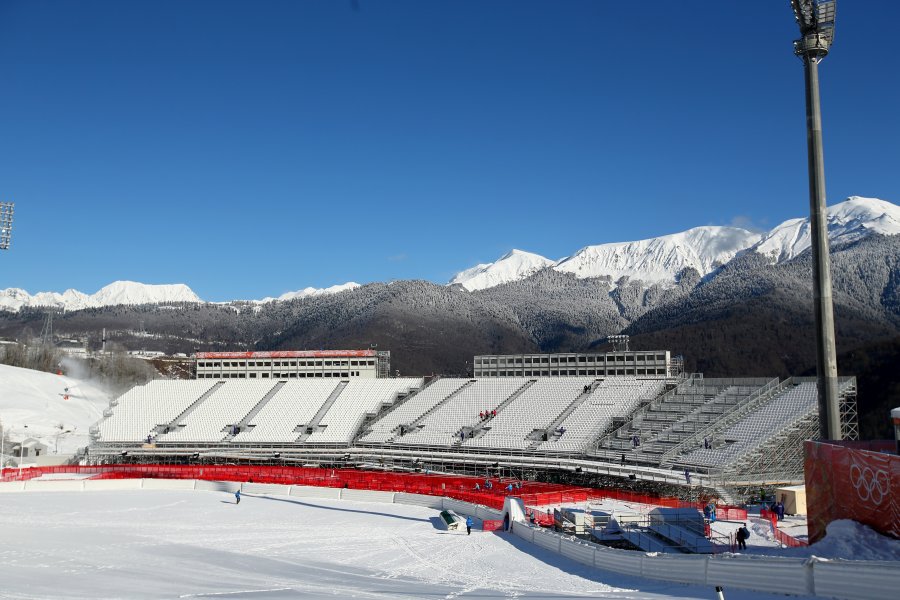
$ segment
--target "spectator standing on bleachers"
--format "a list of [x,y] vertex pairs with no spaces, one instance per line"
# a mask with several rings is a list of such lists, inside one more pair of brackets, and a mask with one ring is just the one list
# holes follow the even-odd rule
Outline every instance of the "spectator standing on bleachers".
[[484,411],[481,411],[479,414],[479,416],[480,420],[484,420]]
[[691,485],[691,475],[689,470],[685,468],[684,473],[684,474],[687,485]]
[[621,465],[623,465],[624,466],[626,462],[626,455],[623,453],[621,456]]

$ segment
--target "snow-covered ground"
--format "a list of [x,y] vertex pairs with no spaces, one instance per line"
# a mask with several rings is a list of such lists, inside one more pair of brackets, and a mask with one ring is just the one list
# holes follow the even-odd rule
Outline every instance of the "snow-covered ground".
[[[714,589],[639,579],[590,568],[507,534],[474,530],[471,536],[441,529],[436,510],[412,506],[245,494],[238,506],[231,494],[215,492],[144,490],[140,491],[20,492],[0,493],[0,537],[16,542],[0,545],[0,562],[3,566],[0,598],[63,599],[251,598],[255,600],[293,598],[516,598],[715,599]],[[730,588],[728,600],[767,600],[785,597]]]
[[29,438],[35,438],[47,446],[49,454],[71,455],[77,449],[89,444],[89,427],[101,419],[103,410],[108,407],[110,396],[98,387],[87,382],[70,377],[4,365],[0,365],[0,422],[13,443]]

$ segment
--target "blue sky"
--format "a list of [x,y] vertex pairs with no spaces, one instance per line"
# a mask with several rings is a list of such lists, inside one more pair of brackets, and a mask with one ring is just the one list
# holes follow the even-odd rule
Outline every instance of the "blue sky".
[[[653,237],[704,225],[742,224],[765,228],[808,213],[803,71],[790,46],[797,32],[788,2],[432,1],[425,0],[60,2],[0,1],[0,199],[17,203],[12,249],[0,255],[0,288],[93,293],[113,280],[187,284],[205,300],[255,299],[313,286],[415,278],[444,283],[458,271],[519,248],[557,259],[588,245]],[[891,0],[839,2],[835,46],[821,66],[828,204],[859,194],[900,203],[900,79],[891,65],[896,46],[887,24],[900,21],[900,3]]]

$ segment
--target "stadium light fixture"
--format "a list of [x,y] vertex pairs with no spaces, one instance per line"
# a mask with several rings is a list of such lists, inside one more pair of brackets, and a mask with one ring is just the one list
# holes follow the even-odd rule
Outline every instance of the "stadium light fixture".
[[14,207],[14,203],[10,202],[0,202],[0,250],[5,250],[9,248],[11,241],[11,236]]
[[805,76],[811,243],[813,263],[815,313],[817,333],[817,378],[820,431],[820,437],[825,440],[838,440],[842,439],[838,394],[836,354],[827,219],[822,131],[818,75],[818,64],[828,53],[834,39],[836,0],[790,0],[802,37],[794,42],[794,52],[803,61]]

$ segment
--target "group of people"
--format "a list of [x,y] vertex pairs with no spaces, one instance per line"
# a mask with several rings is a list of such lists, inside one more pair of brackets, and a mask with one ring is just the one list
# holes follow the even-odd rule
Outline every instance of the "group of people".
[[497,413],[495,409],[490,410],[480,411],[479,416],[480,420],[485,421],[490,419],[496,417]]

